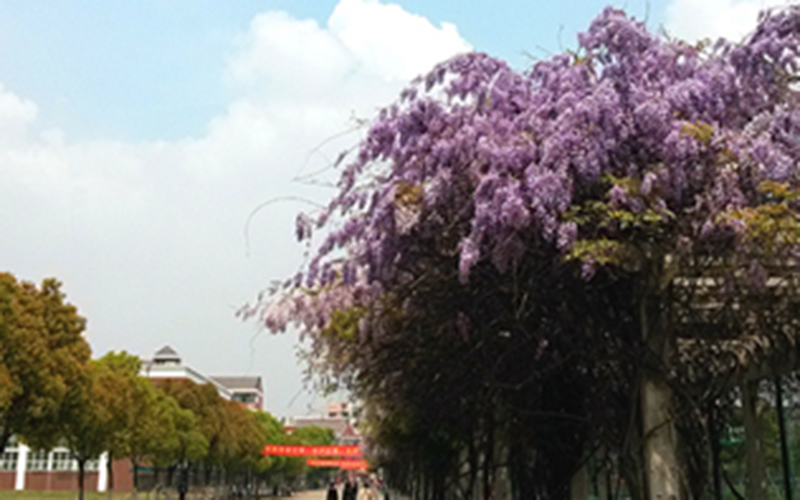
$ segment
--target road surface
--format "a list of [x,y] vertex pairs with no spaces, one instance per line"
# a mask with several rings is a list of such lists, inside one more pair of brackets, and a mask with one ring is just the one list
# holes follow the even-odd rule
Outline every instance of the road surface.
[[[288,500],[325,500],[326,496],[326,490],[317,490],[313,491],[307,491],[299,492],[295,493],[292,497],[288,497]],[[384,497],[378,497],[382,499]],[[394,500],[394,497],[391,498]]]
[[326,496],[326,490],[316,490],[314,491],[307,491],[299,492],[295,493],[292,497],[287,497],[291,500],[325,500]]

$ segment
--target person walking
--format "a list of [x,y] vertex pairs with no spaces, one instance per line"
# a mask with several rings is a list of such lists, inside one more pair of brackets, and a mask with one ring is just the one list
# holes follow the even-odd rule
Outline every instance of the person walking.
[[357,497],[357,500],[379,500],[376,494],[372,488],[369,482],[365,481]]
[[335,482],[331,482],[329,488],[327,492],[326,500],[339,500],[338,493]]
[[347,479],[343,489],[342,500],[355,500],[355,495],[354,488],[353,484],[350,479]]

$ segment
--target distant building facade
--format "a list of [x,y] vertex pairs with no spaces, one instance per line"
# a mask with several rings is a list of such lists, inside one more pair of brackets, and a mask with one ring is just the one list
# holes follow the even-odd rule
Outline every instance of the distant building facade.
[[263,410],[265,400],[261,376],[207,376],[183,363],[178,353],[170,345],[166,345],[155,353],[153,359],[143,362],[140,374],[144,377],[151,379],[170,379],[174,380],[183,379],[199,384],[211,384],[215,386],[220,396],[224,399],[238,402],[244,407],[254,410]]
[[253,410],[263,410],[264,400],[262,381],[261,376],[212,376],[211,380],[216,384],[227,389],[231,395],[230,399],[239,403],[246,408]]
[[326,405],[326,418],[342,418],[347,419],[351,418],[352,414],[351,407],[351,403],[347,402],[328,402]]
[[359,444],[361,440],[361,436],[357,429],[357,412],[353,411],[352,403],[347,402],[327,402],[324,416],[297,416],[287,418],[284,422],[285,427],[290,434],[294,429],[310,426],[315,426],[333,430],[337,444],[346,445],[355,445]]
[[[57,447],[50,451],[32,450],[26,445],[20,443],[12,436],[0,458],[0,490],[66,490],[77,489],[77,474],[78,466],[69,449],[62,447]],[[100,482],[106,480],[107,467],[106,463],[107,457],[104,453],[99,460],[87,461],[85,468],[85,484],[87,491],[96,490]]]

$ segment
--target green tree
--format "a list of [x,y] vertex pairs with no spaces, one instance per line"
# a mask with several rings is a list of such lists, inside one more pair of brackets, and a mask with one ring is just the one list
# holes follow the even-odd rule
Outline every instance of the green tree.
[[260,459],[262,450],[267,438],[267,431],[256,418],[255,414],[233,401],[226,401],[225,406],[229,428],[233,444],[234,453],[231,465],[239,469],[252,470],[257,466]]
[[252,488],[258,477],[258,473],[264,470],[266,466],[263,462],[261,452],[268,436],[266,431],[256,418],[254,414],[234,401],[225,401],[226,418],[228,422],[226,437],[230,444],[230,455],[226,458],[225,465],[229,478],[243,485],[248,488]]
[[83,373],[69,387],[66,400],[62,407],[61,416],[62,434],[65,442],[78,464],[78,484],[79,498],[83,500],[84,490],[85,464],[88,460],[95,459],[110,446],[110,441],[115,428],[115,406],[120,402],[116,394],[118,377],[106,370],[101,369],[95,361],[87,365]]
[[[201,460],[208,453],[208,441],[201,429],[196,415],[190,410],[182,408],[174,398],[168,396],[164,399],[162,410],[174,430],[161,445],[156,453],[152,457],[152,462],[155,466],[166,467],[168,472],[168,483],[171,484],[176,469],[181,475],[180,481],[186,481],[189,464]],[[180,490],[180,500],[185,499],[185,490]]]
[[4,450],[11,435],[18,435],[34,448],[50,448],[56,443],[61,430],[60,413],[70,388],[81,376],[90,356],[90,348],[83,335],[86,323],[75,307],[67,302],[60,283],[54,279],[45,279],[39,287],[29,282],[20,282],[10,273],[0,273],[0,453]]
[[112,448],[116,456],[128,458],[132,463],[134,474],[134,499],[138,491],[138,471],[142,465],[151,461],[156,457],[162,457],[176,446],[174,441],[177,434],[175,418],[175,401],[163,392],[154,387],[149,380],[138,377],[133,380],[127,409],[129,425],[124,428],[113,441]]
[[[284,426],[271,414],[264,411],[255,411],[252,416],[264,430],[264,444],[287,444],[287,436]],[[286,457],[272,456],[262,456],[258,468],[258,470],[264,478],[269,479],[280,474],[287,461]]]
[[[185,380],[163,380],[156,382],[158,386],[178,402],[181,407],[192,412],[196,416],[198,428],[207,440],[207,452],[202,458],[205,471],[205,483],[210,484],[212,480],[212,472],[217,471],[216,486],[221,487],[222,483],[231,481],[235,476],[248,481],[252,478],[252,474],[266,471],[271,464],[259,455],[267,439],[267,431],[255,414],[241,407],[238,403],[224,400],[212,384],[198,384]],[[225,481],[220,477],[224,475]]]
[[199,385],[187,380],[159,380],[154,382],[162,390],[177,401],[180,407],[191,411],[197,419],[198,426],[208,442],[208,449],[203,461],[205,466],[205,480],[206,484],[210,483],[212,470],[224,467],[229,459],[234,453],[234,445],[231,438],[231,433],[227,423],[227,417],[224,401],[219,395],[215,386],[208,384]]
[[335,443],[335,432],[331,429],[312,425],[298,428],[293,431],[291,435],[292,440],[298,444],[307,445],[331,445]]
[[[296,428],[291,434],[288,440],[290,444],[309,445],[330,445],[335,443],[335,434],[332,429],[312,425]],[[306,458],[292,458],[288,459],[285,473],[291,481],[303,474],[312,482],[320,482],[328,473],[329,469],[311,469],[306,464]]]
[[96,361],[95,365],[102,389],[102,397],[111,416],[109,424],[109,436],[106,450],[108,454],[107,466],[109,499],[113,497],[114,484],[113,463],[115,457],[121,457],[126,455],[126,440],[130,434],[130,427],[136,425],[134,410],[134,398],[140,393],[137,384],[150,383],[139,376],[141,361],[138,357],[124,352],[115,352],[111,351]]

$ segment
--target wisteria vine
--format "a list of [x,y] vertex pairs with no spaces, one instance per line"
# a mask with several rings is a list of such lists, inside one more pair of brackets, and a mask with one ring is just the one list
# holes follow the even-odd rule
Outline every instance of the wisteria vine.
[[[354,160],[343,170],[335,197],[321,214],[297,217],[297,238],[308,241],[316,230],[327,234],[308,265],[276,295],[248,310],[273,331],[282,331],[295,322],[321,346],[326,328],[344,312],[380,309],[382,297],[421,274],[409,261],[419,244],[437,244],[439,253],[452,255],[461,283],[467,285],[476,266],[487,261],[501,274],[518,262],[532,245],[550,245],[565,257],[581,258],[587,280],[603,262],[596,250],[581,254],[580,242],[622,236],[585,223],[575,210],[595,200],[605,207],[671,227],[661,244],[680,249],[747,225],[740,210],[764,203],[763,181],[797,186],[800,154],[800,117],[794,85],[800,48],[800,6],[762,14],[757,29],[741,44],[721,40],[711,45],[692,45],[650,34],[644,24],[608,7],[579,38],[579,49],[535,64],[529,71],[519,72],[503,61],[481,53],[464,54],[443,63],[405,89],[397,102],[382,110],[369,129]],[[376,334],[365,327],[365,312],[349,317],[361,336]]]

